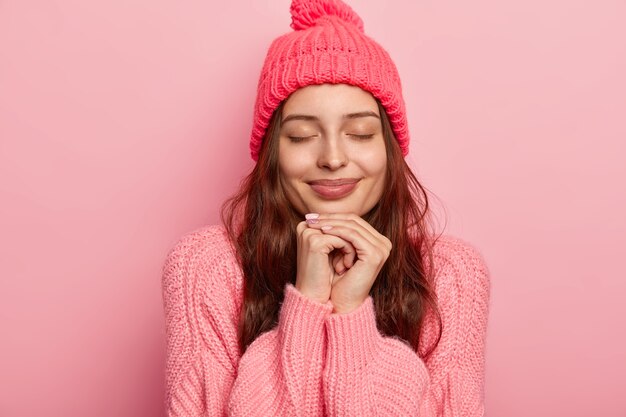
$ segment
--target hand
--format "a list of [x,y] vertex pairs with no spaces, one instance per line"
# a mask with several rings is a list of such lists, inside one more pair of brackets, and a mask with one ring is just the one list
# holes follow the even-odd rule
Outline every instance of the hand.
[[375,229],[358,215],[350,213],[340,213],[336,214],[320,214],[316,222],[307,223],[308,230],[315,230],[328,237],[333,236],[343,241],[348,246],[335,246],[342,249],[340,254],[329,260],[333,270],[333,274],[330,298],[334,307],[334,312],[341,313],[347,313],[359,307],[368,296],[371,288],[388,257],[392,247],[391,241]]
[[[295,287],[305,296],[321,303],[325,303],[330,299],[332,283],[338,279],[339,271],[344,271],[346,267],[352,266],[352,261],[356,255],[354,247],[345,240],[331,234],[325,234],[320,230],[308,227],[306,221],[301,221],[297,227],[297,271]],[[342,261],[347,266],[340,268],[338,260],[333,263],[333,258]],[[341,256],[336,256],[337,252]]]

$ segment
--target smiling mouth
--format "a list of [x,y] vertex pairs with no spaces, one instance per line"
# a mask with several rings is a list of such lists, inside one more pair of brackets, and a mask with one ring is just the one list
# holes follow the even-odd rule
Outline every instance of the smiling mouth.
[[320,180],[312,181],[308,184],[316,194],[326,199],[338,199],[346,196],[352,192],[357,186],[360,180],[358,179],[341,179],[337,180]]

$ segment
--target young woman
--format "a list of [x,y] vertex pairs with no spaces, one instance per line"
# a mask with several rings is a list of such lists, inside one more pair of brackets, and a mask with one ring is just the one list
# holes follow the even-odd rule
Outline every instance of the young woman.
[[431,232],[426,193],[405,162],[409,140],[404,104],[397,70],[386,51],[363,33],[363,23],[355,12],[340,0],[292,1],[292,32],[279,37],[270,46],[259,82],[250,147],[256,165],[235,196],[223,206],[223,225],[206,226],[185,234],[170,251],[163,269],[163,291],[167,335],[166,404],[168,416],[415,416],[478,417],[484,415],[484,357],[490,286],[488,269],[479,251],[461,239]]

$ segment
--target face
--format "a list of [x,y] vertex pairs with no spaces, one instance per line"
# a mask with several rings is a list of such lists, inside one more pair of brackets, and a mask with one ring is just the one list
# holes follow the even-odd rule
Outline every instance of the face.
[[381,121],[377,103],[372,95],[358,87],[344,84],[323,84],[304,87],[293,92],[284,104],[279,139],[279,160],[280,178],[288,199],[298,212],[303,215],[310,212],[325,213],[354,213],[361,216],[368,212],[380,199],[384,188],[387,159]]

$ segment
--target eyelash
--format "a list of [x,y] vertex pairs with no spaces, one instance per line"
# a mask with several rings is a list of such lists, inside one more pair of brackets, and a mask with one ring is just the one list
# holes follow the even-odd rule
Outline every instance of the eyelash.
[[[372,138],[374,135],[375,134],[363,135],[359,135],[353,134],[355,135],[348,135],[355,137],[359,139],[363,139],[363,140]],[[293,142],[300,142],[306,139],[310,137],[300,137],[288,136],[289,139]]]

